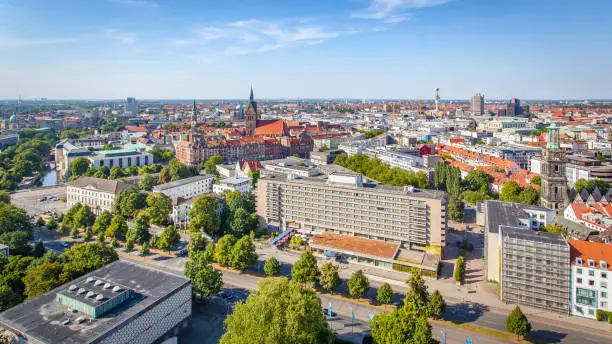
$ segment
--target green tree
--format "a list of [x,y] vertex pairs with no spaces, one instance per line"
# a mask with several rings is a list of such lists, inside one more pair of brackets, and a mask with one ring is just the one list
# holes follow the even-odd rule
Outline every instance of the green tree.
[[484,190],[485,192],[488,191],[489,186],[489,182],[491,178],[485,171],[475,169],[471,171],[468,174],[465,179],[469,189],[473,191],[480,191]]
[[408,309],[404,308],[396,309],[389,314],[385,312],[381,312],[375,315],[370,324],[372,329],[371,334],[374,343],[386,344],[405,343],[431,343],[432,339],[431,331],[431,327],[428,322],[426,314],[420,314]]
[[19,294],[14,291],[6,284],[0,284],[0,311],[4,311],[22,302],[22,298]]
[[[202,259],[208,263],[214,262],[215,260],[215,254],[216,246],[214,242],[215,241],[211,241],[206,247],[204,251],[202,253]],[[192,254],[193,250],[188,253]],[[197,252],[199,251],[194,251]]]
[[429,301],[428,308],[428,315],[438,320],[446,310],[446,303],[444,299],[438,290],[435,290],[431,297]]
[[157,245],[159,249],[166,250],[168,251],[175,247],[180,241],[180,235],[174,226],[170,225],[165,228],[162,232],[158,241]]
[[204,168],[206,174],[214,175],[218,175],[218,173],[216,169],[216,165],[224,164],[223,163],[224,161],[222,156],[216,154],[212,156],[203,164],[203,170]]
[[109,179],[114,180],[127,176],[125,172],[119,167],[118,166],[114,166],[110,168],[109,177]]
[[531,325],[526,316],[522,312],[518,305],[506,319],[505,322],[506,328],[509,332],[517,335],[517,338],[526,337],[531,331]]
[[0,234],[17,231],[23,231],[28,233],[32,233],[32,225],[29,218],[24,209],[18,208],[11,204],[0,203]]
[[128,226],[125,218],[121,215],[115,215],[112,219],[110,224],[106,230],[105,235],[112,238],[126,235],[128,230]]
[[303,239],[301,236],[295,235],[290,239],[290,245],[297,246],[302,246],[303,244]]
[[134,246],[134,241],[132,239],[128,238],[125,243],[124,246],[124,250],[127,252],[129,252],[133,250]]
[[189,226],[191,231],[202,232],[212,236],[218,234],[220,230],[221,220],[217,214],[217,210],[219,207],[219,203],[212,195],[206,194],[196,199],[189,213],[191,219]]
[[[119,247],[119,243],[117,239],[116,238],[112,238],[110,243],[111,247],[116,249],[117,248]],[[103,239],[103,236],[102,237]]]
[[140,254],[143,256],[146,256],[150,254],[150,250],[148,245],[145,241],[145,243],[143,243],[140,250]]
[[449,218],[458,221],[462,220],[464,215],[464,203],[459,199],[453,196],[450,196],[448,202],[447,213]]
[[251,239],[248,235],[245,235],[235,243],[232,249],[232,266],[240,270],[244,270],[249,267],[257,263],[258,256],[255,251],[255,247]]
[[0,277],[0,284],[6,284],[14,291],[21,296],[25,290],[25,286],[22,280],[26,273],[29,267],[35,259],[34,257],[30,256],[13,255],[8,258],[8,263],[5,264],[2,270],[2,273]]
[[377,302],[380,304],[390,304],[392,301],[393,295],[393,291],[391,287],[388,283],[384,283],[378,290],[377,297]]
[[42,217],[38,217],[38,219],[37,219],[35,224],[37,225],[35,226],[41,227],[45,225],[45,222],[43,218]]
[[519,185],[515,182],[513,181],[509,181],[504,184],[500,192],[499,197],[500,200],[506,202],[520,202],[519,196],[520,196],[521,189]]
[[139,211],[146,208],[147,204],[147,194],[140,192],[135,188],[131,188],[125,192],[120,195],[120,199],[118,202],[119,206],[120,214],[127,218],[133,218],[137,215]]
[[523,204],[534,205],[536,205],[540,203],[540,197],[539,192],[535,189],[531,187],[529,187],[522,190],[519,195],[519,202]]
[[97,235],[101,233],[105,233],[107,229],[110,225],[112,220],[112,216],[110,212],[109,212],[105,210],[100,213],[100,214],[95,220],[93,225],[92,228],[93,233]]
[[9,204],[10,204],[10,195],[7,191],[3,190],[1,190],[0,193],[0,203]]
[[59,137],[61,140],[66,139],[76,139],[79,137],[77,133],[76,133],[74,129],[67,129],[60,132]]
[[203,297],[209,297],[219,292],[223,285],[222,272],[209,266],[207,262],[197,259],[199,260],[190,260],[185,263],[185,268],[184,270],[185,276],[191,279],[193,291]]
[[457,260],[455,267],[454,277],[457,282],[461,282],[463,280],[464,276],[465,268],[465,264],[463,256],[460,256]]
[[536,176],[531,179],[530,183],[534,185],[541,186],[541,178],[540,176]]
[[75,244],[61,256],[68,262],[63,267],[61,280],[65,283],[85,274],[98,269],[105,265],[118,260],[118,256],[113,248],[103,246],[96,243]]
[[369,282],[367,278],[361,269],[353,273],[348,281],[349,293],[352,297],[357,298],[362,298],[365,294],[369,288]]
[[71,226],[73,225],[74,217],[75,219],[76,213],[84,206],[80,203],[76,203],[68,210],[64,216],[62,223]]
[[110,173],[110,169],[106,166],[100,166],[96,171],[94,174],[94,177],[102,179],[109,179]]
[[58,228],[58,225],[56,221],[52,218],[46,224],[47,229],[52,230],[52,231]]
[[166,223],[172,212],[172,200],[166,195],[160,192],[150,193],[146,198],[146,203],[148,207],[146,211],[147,214],[151,220],[151,222],[158,225],[162,225]]
[[134,222],[134,227],[129,231],[127,236],[131,238],[135,243],[142,245],[147,242],[148,242],[151,236],[149,232],[149,226],[148,219],[142,216],[138,216]]
[[483,202],[487,199],[489,199],[488,193],[480,191],[473,191],[469,190],[464,192],[462,196],[462,200],[467,203],[473,205],[477,205],[475,204]]
[[69,169],[69,172],[72,177],[78,177],[84,175],[89,168],[90,164],[88,160],[82,157],[79,157],[72,162]]
[[305,251],[294,265],[291,271],[292,279],[297,282],[302,284],[313,283],[317,282],[320,273],[318,267],[316,259],[311,251]]
[[188,246],[187,248],[190,253],[192,252],[201,251],[206,247],[206,239],[202,233],[196,232],[190,232],[189,235],[189,241]]
[[150,174],[146,173],[144,174],[143,174],[138,183],[140,189],[144,191],[151,191],[153,187],[155,184],[155,182],[153,178]]
[[280,273],[281,269],[281,265],[275,257],[271,257],[271,258],[267,260],[264,266],[264,271],[267,277],[272,277],[276,276]]
[[256,226],[256,221],[252,215],[247,213],[244,209],[238,208],[233,215],[230,224],[230,233],[237,237],[241,237],[251,232]]
[[81,228],[85,228],[89,226],[92,226],[95,220],[95,216],[91,210],[88,206],[82,206],[75,215],[74,218],[73,223],[72,223],[74,227]]
[[92,232],[89,230],[85,229],[83,238],[86,242],[87,241],[91,240],[92,236]]
[[219,344],[267,343],[314,343],[329,344],[334,343],[334,335],[329,329],[321,310],[321,302],[314,291],[302,289],[299,284],[284,278],[266,278],[259,282],[258,287],[244,303],[238,303],[225,321],[226,331]]
[[586,180],[581,178],[576,181],[574,185],[574,189],[579,193],[584,189],[586,188],[589,193],[593,191],[590,187],[589,182]]
[[240,208],[244,210],[248,213],[253,213],[255,210],[255,201],[253,193],[247,193],[236,191],[226,191],[221,195],[225,200],[228,207],[231,213],[235,213]]
[[52,289],[61,285],[68,281],[63,281],[60,277],[63,270],[62,264],[56,262],[52,263],[46,263],[29,269],[23,279],[25,287],[25,293],[28,299],[34,298],[51,290]]
[[73,238],[78,238],[78,237],[80,233],[78,227],[77,228],[76,226],[71,229],[70,234]]
[[338,271],[338,266],[330,262],[327,262],[321,266],[320,272],[319,283],[326,291],[330,292],[340,285],[341,281]]
[[218,242],[215,249],[214,259],[222,266],[231,266],[232,262],[232,256],[234,244],[236,243],[236,238],[229,234],[222,237]]

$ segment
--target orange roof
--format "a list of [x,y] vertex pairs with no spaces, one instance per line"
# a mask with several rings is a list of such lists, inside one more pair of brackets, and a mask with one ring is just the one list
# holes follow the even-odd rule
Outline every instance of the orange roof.
[[288,136],[289,132],[287,124],[284,120],[276,120],[266,121],[260,120],[262,121],[258,121],[258,125],[255,130],[255,135],[259,135],[264,136],[264,135],[283,136]]
[[350,236],[328,233],[323,234],[312,237],[313,247],[320,246],[318,247],[345,252],[352,252],[390,259],[394,258],[399,248],[399,244]]
[[146,132],[147,130],[147,128],[143,126],[127,126],[126,125],[125,130],[133,132]]
[[571,264],[576,265],[575,258],[581,258],[582,260],[583,266],[588,267],[588,258],[594,261],[596,267],[601,269],[600,261],[605,261],[608,265],[608,270],[612,269],[612,245],[600,243],[578,240],[568,239],[568,243],[570,244],[570,250]]

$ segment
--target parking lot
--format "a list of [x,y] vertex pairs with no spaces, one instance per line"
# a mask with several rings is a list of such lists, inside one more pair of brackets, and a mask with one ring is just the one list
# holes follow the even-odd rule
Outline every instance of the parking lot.
[[[35,188],[37,189],[20,190],[12,194],[11,195],[11,201],[16,207],[25,209],[29,215],[36,217],[45,212],[48,211],[60,213],[64,213],[68,210],[65,202],[61,201],[61,199],[66,197],[66,186],[55,186],[57,187]],[[41,202],[41,197],[45,197],[48,199]],[[49,200],[50,197],[54,197],[58,200]]]

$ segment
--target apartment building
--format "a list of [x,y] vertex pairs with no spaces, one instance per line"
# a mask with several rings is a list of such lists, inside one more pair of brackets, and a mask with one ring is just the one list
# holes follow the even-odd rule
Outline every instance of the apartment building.
[[199,196],[200,195],[213,192],[212,188],[215,178],[213,175],[200,175],[183,179],[159,185],[153,187],[152,192],[160,192],[171,198],[175,199],[180,197],[186,199]]
[[612,261],[612,246],[608,244],[577,240],[568,240],[570,247],[571,271],[571,292],[570,311],[572,315],[580,316],[595,319],[597,310],[612,312],[610,289],[612,286],[612,272],[609,265]]
[[569,305],[570,293],[570,246],[561,234],[555,234],[539,231],[532,231],[520,228],[501,226],[500,231],[501,258],[500,271],[501,278],[500,285],[500,295],[502,302],[533,307],[561,313],[568,314],[570,309]]
[[252,182],[251,178],[239,177],[231,177],[219,181],[218,183],[213,185],[213,192],[216,194],[220,194],[226,191],[238,191],[242,193],[250,192],[252,189]]
[[329,233],[389,242],[399,243],[410,250],[427,251],[431,248],[437,248],[438,256],[441,248],[445,246],[445,234],[447,223],[445,193],[433,190],[423,190],[410,187],[391,187],[378,184],[366,184],[361,174],[334,172],[313,177],[297,178],[293,175],[266,175],[258,180],[256,191],[256,205],[257,213],[266,225],[275,228],[292,228],[299,232],[312,235]]
[[92,209],[92,212],[97,215],[106,210],[110,212],[112,208],[112,203],[115,198],[120,192],[136,186],[119,180],[109,180],[85,176],[83,176],[67,184],[66,193],[67,191],[66,201],[69,208],[78,203],[85,205]]

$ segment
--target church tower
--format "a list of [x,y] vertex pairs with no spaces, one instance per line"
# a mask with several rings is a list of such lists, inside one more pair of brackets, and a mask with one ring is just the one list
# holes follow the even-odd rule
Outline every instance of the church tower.
[[559,129],[554,122],[548,129],[547,138],[547,146],[543,153],[541,176],[541,206],[553,209],[558,213],[564,209],[568,203],[568,197],[566,189],[566,177],[565,172],[567,160],[565,151],[560,148],[559,135]]
[[191,120],[191,131],[194,132],[196,131],[197,121],[197,112],[196,101],[194,100],[192,109]]
[[253,89],[251,85],[250,98],[249,104],[245,113],[246,132],[246,136],[252,136],[255,134],[255,130],[257,126],[257,121],[258,117],[257,110],[257,104],[254,99]]

